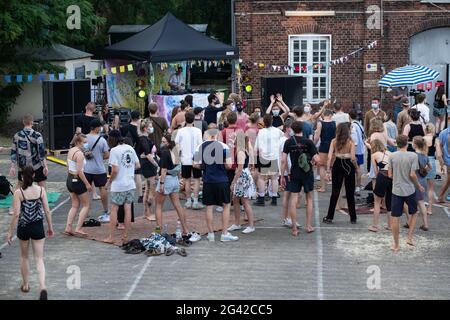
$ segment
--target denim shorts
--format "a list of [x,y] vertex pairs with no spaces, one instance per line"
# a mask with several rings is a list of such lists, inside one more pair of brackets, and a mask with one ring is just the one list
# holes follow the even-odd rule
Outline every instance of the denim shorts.
[[123,192],[110,192],[111,202],[116,205],[121,206],[125,204],[130,204],[134,202],[135,200],[135,189]]
[[432,168],[431,169],[428,174],[426,178],[428,180],[434,180],[437,173],[436,162],[436,161],[435,157],[428,157],[430,163]]
[[[179,181],[178,176],[176,176],[166,175],[165,180],[163,185],[164,189],[164,195],[169,195],[173,193],[178,193],[180,190]],[[156,191],[160,192],[161,189],[160,180],[158,180]]]
[[364,164],[364,154],[358,154],[360,155],[356,155],[357,165],[360,166]]

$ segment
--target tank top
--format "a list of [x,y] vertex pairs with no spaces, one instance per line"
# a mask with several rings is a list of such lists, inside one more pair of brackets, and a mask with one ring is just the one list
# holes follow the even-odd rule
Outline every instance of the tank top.
[[27,200],[21,187],[20,189],[23,199],[21,203],[21,209],[18,224],[21,227],[25,227],[30,224],[36,222],[43,220],[44,211],[42,202],[41,197],[42,199],[42,187],[40,194],[39,199]]
[[328,153],[328,152],[330,148],[331,141],[335,138],[336,132],[336,123],[333,121],[329,122],[325,122],[321,121],[322,127],[320,138],[321,142],[319,148],[319,152],[322,153]]
[[244,164],[243,169],[247,169],[249,166],[249,156],[247,152],[245,152],[246,155]]
[[384,161],[386,154],[385,152],[383,155],[383,156],[382,160],[379,162],[377,162],[377,167],[378,167],[380,171],[387,171],[388,169],[389,163]]
[[436,135],[433,137],[432,144],[433,145],[429,146],[428,151],[428,156],[431,157],[435,157],[436,152],[436,148],[435,144],[436,140]]
[[408,137],[409,137],[409,141],[412,142],[414,137],[419,136],[425,136],[425,132],[424,132],[422,124],[414,124],[410,123],[410,131]]
[[[77,166],[77,162],[73,160],[76,153],[80,152],[80,150],[78,150],[74,152],[71,159],[68,160],[68,171],[71,172],[76,172],[78,171]],[[84,165],[86,164],[86,160],[84,158]]]

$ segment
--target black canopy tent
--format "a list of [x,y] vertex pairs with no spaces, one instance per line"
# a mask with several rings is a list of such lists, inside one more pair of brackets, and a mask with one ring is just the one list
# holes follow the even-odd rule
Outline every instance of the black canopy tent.
[[238,50],[232,46],[228,45],[204,35],[194,29],[176,18],[170,11],[161,20],[137,34],[127,39],[106,48],[105,51],[106,58],[113,58],[130,60],[145,61],[156,63],[161,62],[169,62],[193,60],[232,60],[238,58]]

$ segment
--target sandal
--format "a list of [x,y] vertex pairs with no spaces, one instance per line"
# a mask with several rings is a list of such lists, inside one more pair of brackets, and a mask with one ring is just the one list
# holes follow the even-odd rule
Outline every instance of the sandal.
[[145,255],[149,257],[158,256],[162,255],[162,253],[157,249],[152,248],[152,249],[147,250],[145,253]]
[[26,288],[25,289],[25,285],[21,285],[20,289],[22,293],[29,293],[30,289],[29,285],[28,284]]
[[187,255],[187,253],[185,249],[183,248],[178,248],[177,250],[176,248],[176,253],[183,257],[186,257]]
[[423,224],[420,228],[422,231],[428,231],[429,229],[429,228],[424,226]]
[[173,249],[169,247],[170,248],[166,248],[165,251],[165,255],[167,256],[171,256],[175,253],[174,249]]
[[408,229],[409,229],[409,225],[407,222],[403,227],[403,228]]
[[102,224],[98,221],[94,219],[90,219],[88,220],[83,222],[83,227],[100,227],[101,225]]
[[61,234],[67,236],[71,237],[74,236],[74,233],[72,232],[63,231],[65,232],[61,232]]

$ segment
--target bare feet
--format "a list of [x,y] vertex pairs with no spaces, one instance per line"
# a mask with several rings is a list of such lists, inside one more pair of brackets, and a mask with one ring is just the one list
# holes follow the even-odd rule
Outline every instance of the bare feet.
[[314,227],[310,226],[309,225],[306,229],[307,233],[311,233],[315,232],[315,231]]
[[392,229],[390,228],[392,227],[387,225],[383,228],[385,228],[385,230],[391,231]]
[[428,215],[432,215],[434,213],[432,211],[428,211],[427,213]]
[[370,225],[372,226],[369,226],[368,230],[372,232],[373,232],[377,233],[379,230],[377,226]]
[[125,230],[125,226],[123,224],[119,224],[117,227],[117,230]]
[[155,222],[156,221],[156,217],[153,215],[149,215],[151,216],[146,216],[142,218],[145,219],[151,222]]
[[294,230],[293,228],[292,232],[292,236],[297,237],[299,235],[299,231],[296,229]]
[[392,245],[391,248],[392,251],[396,253],[399,252],[400,248],[400,246],[398,246]]
[[104,243],[113,244],[114,242],[114,241],[112,237],[109,237],[103,240]]
[[410,239],[409,238],[406,242],[406,244],[412,247],[414,247],[415,246],[414,242]]
[[321,193],[325,193],[326,191],[327,190],[323,188],[319,188],[318,190],[317,188],[317,192]]
[[70,236],[74,236],[74,232],[73,234],[72,230],[69,230],[67,229],[63,232],[62,233],[63,235]]
[[75,233],[75,235],[83,237],[87,237],[89,235],[81,230],[76,230]]

